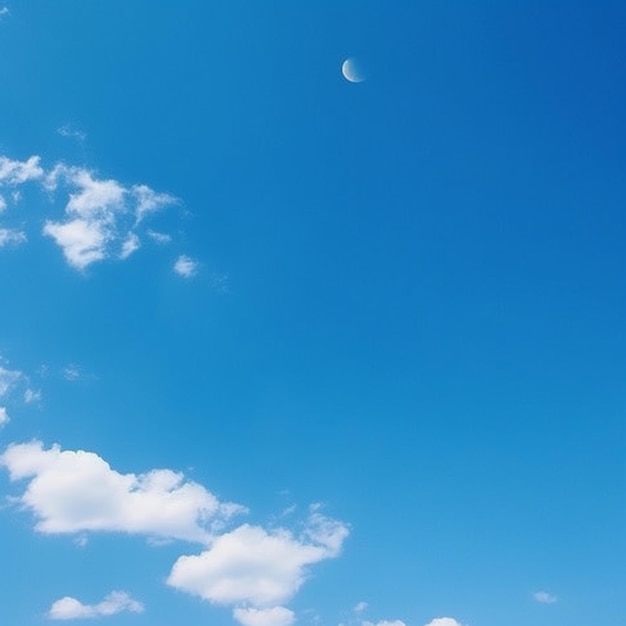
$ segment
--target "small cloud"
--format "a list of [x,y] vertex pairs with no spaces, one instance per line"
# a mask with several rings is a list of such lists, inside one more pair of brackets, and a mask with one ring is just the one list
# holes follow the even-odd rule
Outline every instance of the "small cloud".
[[[381,620],[377,622],[373,622],[367,621],[362,622],[362,626],[406,626],[405,622],[401,620]],[[434,622],[430,626],[436,626]],[[440,625],[443,626],[448,626],[446,625]]]
[[171,242],[172,238],[169,234],[159,232],[152,230],[148,230],[147,235],[154,241],[158,244],[163,245],[167,244]]
[[454,618],[446,617],[442,617],[440,618],[436,618],[424,626],[464,626]]
[[234,608],[233,613],[234,619],[244,626],[291,626],[295,620],[294,612],[282,606],[275,606],[277,607],[259,609],[255,608]]
[[542,604],[553,604],[557,602],[558,598],[554,595],[546,591],[537,591],[532,594],[535,601]]
[[7,7],[3,7],[1,8],[0,9],[0,19],[1,19],[11,14],[8,8]]
[[356,613],[361,613],[367,609],[369,605],[368,604],[368,603],[364,601],[360,601],[354,606],[353,611]]
[[62,136],[68,138],[74,139],[80,142],[84,142],[86,138],[86,133],[71,124],[65,124],[57,129],[57,133]]
[[6,201],[3,196],[0,196],[0,213],[2,213],[7,208],[7,204]]
[[26,242],[27,238],[24,232],[4,228],[0,228],[0,247],[7,245],[18,245],[22,243]]
[[135,233],[130,233],[126,239],[123,243],[121,252],[120,253],[120,258],[125,259],[139,249],[141,245],[139,238]]
[[184,255],[180,255],[174,264],[174,271],[179,275],[185,278],[190,278],[197,274],[198,268],[198,262],[188,256]]
[[9,421],[10,421],[7,411],[5,407],[0,406],[0,428]]
[[132,598],[128,593],[120,591],[114,591],[105,597],[100,603],[92,605],[87,605],[72,597],[66,596],[54,602],[51,607],[48,613],[49,618],[55,620],[62,620],[85,619],[116,615],[116,614],[124,612],[142,613],[144,609],[143,604]]
[[81,378],[81,373],[78,367],[74,365],[69,365],[62,370],[62,374],[65,379],[71,382],[73,382]]
[[41,401],[41,390],[34,390],[30,388],[27,388],[24,393],[24,402],[29,404]]

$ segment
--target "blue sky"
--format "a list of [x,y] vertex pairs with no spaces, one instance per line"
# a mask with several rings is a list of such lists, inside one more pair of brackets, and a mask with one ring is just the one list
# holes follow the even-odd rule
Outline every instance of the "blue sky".
[[[3,622],[10,626],[99,621],[105,624],[287,626],[578,626],[626,623],[625,318],[626,83],[623,2],[455,1],[192,2],[3,0],[0,4],[0,464]],[[368,79],[357,84],[343,78],[340,66],[354,56]]]

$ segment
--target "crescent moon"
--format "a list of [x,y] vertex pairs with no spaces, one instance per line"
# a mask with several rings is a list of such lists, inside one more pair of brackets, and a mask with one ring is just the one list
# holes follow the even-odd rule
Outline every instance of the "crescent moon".
[[352,83],[360,83],[365,81],[366,77],[361,68],[359,63],[354,57],[350,57],[343,62],[341,68],[341,72],[345,79]]

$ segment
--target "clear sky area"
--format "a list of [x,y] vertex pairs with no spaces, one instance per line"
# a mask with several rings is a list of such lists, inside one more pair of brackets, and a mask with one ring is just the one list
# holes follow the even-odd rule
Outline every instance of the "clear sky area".
[[61,622],[140,626],[626,626],[626,3],[622,0],[161,0],[0,0],[0,620],[3,626],[44,626]]

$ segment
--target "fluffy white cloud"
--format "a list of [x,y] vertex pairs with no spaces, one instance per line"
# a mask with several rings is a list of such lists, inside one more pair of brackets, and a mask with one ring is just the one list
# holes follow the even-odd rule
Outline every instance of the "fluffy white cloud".
[[424,626],[463,626],[461,623],[454,619],[449,617],[443,617],[439,618],[436,618]]
[[51,607],[48,613],[49,618],[55,620],[61,620],[84,619],[106,616],[111,616],[123,612],[130,612],[139,613],[143,612],[144,608],[142,604],[131,597],[128,593],[119,591],[114,591],[104,598],[100,603],[92,605],[87,605],[72,597],[66,596],[54,602]]
[[[43,229],[43,234],[53,239],[61,249],[67,262],[76,269],[83,270],[95,262],[114,258],[125,259],[140,247],[139,226],[147,215],[178,202],[172,195],[157,192],[144,184],[127,186],[113,179],[102,179],[86,168],[62,164],[58,164],[48,171],[41,167],[39,156],[33,156],[25,161],[18,161],[0,156],[0,186],[15,188],[28,182],[34,181],[51,194],[62,195],[65,199],[64,215],[62,219],[46,219]],[[0,233],[0,243],[18,243],[24,240],[24,234],[4,229]],[[65,127],[58,132],[66,136],[77,136]],[[13,197],[19,199],[19,190],[14,190]],[[3,208],[7,204],[3,198]]]
[[180,557],[174,565],[167,581],[169,585],[214,603],[250,606],[257,608],[270,608],[283,603],[292,597],[306,579],[307,567],[324,560],[338,556],[343,542],[349,532],[347,527],[340,522],[326,518],[315,512],[309,519],[305,529],[300,537],[295,537],[290,531],[280,528],[272,531],[246,524],[216,538],[209,549],[199,555]]
[[10,244],[16,245],[22,243],[26,242],[26,236],[24,232],[4,228],[0,228],[0,247]]
[[1,427],[10,420],[10,419],[7,412],[6,407],[0,406],[0,427]]
[[244,626],[291,626],[295,620],[295,614],[290,610],[285,607],[279,606],[261,609],[253,608],[234,608],[233,613],[234,619]]
[[533,597],[536,602],[544,604],[552,604],[557,602],[558,598],[554,595],[548,592],[544,591],[538,591],[533,593]]
[[198,268],[198,263],[190,257],[185,255],[180,255],[174,264],[174,271],[181,276],[185,278],[190,278],[194,276],[197,272]]
[[46,450],[41,443],[34,442],[9,446],[0,457],[0,464],[8,469],[12,481],[29,479],[28,485],[19,500],[23,507],[32,511],[38,520],[35,527],[40,532],[49,534],[94,531],[112,531],[142,534],[162,539],[177,539],[207,543],[213,538],[212,532],[233,515],[245,511],[240,505],[221,502],[201,485],[193,482],[185,481],[182,474],[166,469],[156,469],[143,474],[123,474],[114,470],[98,454],[82,451],[62,450],[57,444]]

